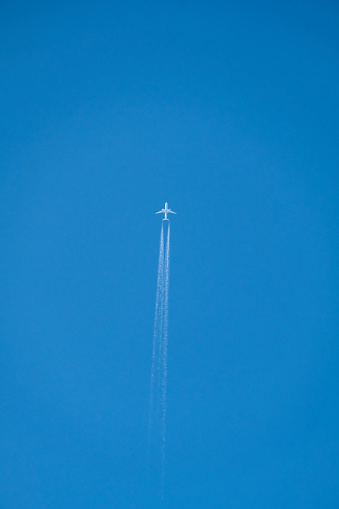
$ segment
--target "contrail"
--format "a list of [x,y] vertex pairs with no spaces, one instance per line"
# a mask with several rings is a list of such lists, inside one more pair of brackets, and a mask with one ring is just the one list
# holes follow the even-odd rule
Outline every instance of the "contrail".
[[[155,375],[159,378],[158,359],[158,350],[160,349],[161,341],[162,320],[163,294],[164,257],[164,239],[163,222],[161,226],[159,253],[157,283],[156,296],[155,311],[153,335],[152,355],[151,376],[150,406],[150,414],[149,427],[152,428],[153,424],[154,415],[153,415]],[[157,373],[155,373],[156,368],[157,368]]]
[[165,472],[165,456],[166,434],[166,415],[167,407],[166,403],[167,391],[167,354],[168,332],[168,309],[169,287],[170,256],[170,224],[168,221],[168,227],[166,245],[166,250],[164,272],[164,291],[163,321],[161,363],[162,367],[161,380],[161,430],[162,464],[162,474],[161,472],[162,482],[164,482]]
[[169,291],[170,255],[170,226],[169,221],[166,221],[168,225],[167,231],[166,242],[164,242],[164,222],[161,226],[158,267],[156,297],[153,336],[151,374],[150,409],[149,424],[149,446],[152,450],[153,461],[155,469],[161,477],[161,490],[163,495],[165,474],[166,417],[167,407],[166,403],[167,391],[167,354],[168,332],[168,313]]

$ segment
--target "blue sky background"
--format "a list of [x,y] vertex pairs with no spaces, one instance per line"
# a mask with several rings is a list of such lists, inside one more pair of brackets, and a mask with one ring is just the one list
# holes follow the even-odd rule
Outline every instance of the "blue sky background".
[[154,213],[166,202],[179,214],[171,220],[171,269],[168,364],[167,476],[164,508],[292,509],[339,508],[338,321],[338,117],[339,113],[338,6],[335,1],[233,2],[109,2],[13,2],[1,5],[1,170],[0,203],[1,462],[0,506],[7,509],[36,508],[159,508],[158,489],[146,476],[145,465],[152,339],[160,220]]

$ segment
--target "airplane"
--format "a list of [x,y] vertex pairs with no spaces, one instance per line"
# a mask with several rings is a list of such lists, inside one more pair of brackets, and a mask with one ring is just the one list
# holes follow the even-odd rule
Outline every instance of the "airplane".
[[168,204],[166,201],[165,206],[165,208],[155,213],[156,214],[164,213],[165,215],[163,220],[170,220],[167,218],[167,214],[170,213],[177,214],[177,213],[173,211],[169,208],[168,209]]

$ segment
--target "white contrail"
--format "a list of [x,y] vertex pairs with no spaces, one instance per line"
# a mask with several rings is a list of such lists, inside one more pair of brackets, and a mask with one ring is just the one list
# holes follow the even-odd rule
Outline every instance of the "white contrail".
[[166,250],[164,272],[164,286],[163,297],[164,301],[163,310],[163,320],[161,361],[162,368],[161,375],[161,436],[162,458],[162,482],[164,482],[165,470],[165,455],[166,433],[166,415],[167,407],[166,403],[167,391],[167,354],[168,332],[168,309],[169,287],[170,256],[170,224],[168,221],[168,227],[166,245]]
[[167,354],[168,332],[168,312],[169,290],[170,252],[170,222],[166,221],[168,225],[166,243],[164,241],[164,222],[161,226],[158,268],[156,296],[152,352],[151,379],[150,408],[149,423],[149,452],[152,451],[152,455],[154,462],[154,466],[161,476],[161,488],[162,494],[164,489],[165,469],[166,422],[166,416],[167,408],[166,404],[167,390]]
[[154,417],[153,413],[154,397],[155,375],[159,376],[155,371],[158,358],[158,352],[161,342],[162,318],[163,310],[162,312],[163,304],[163,285],[164,263],[164,239],[163,224],[162,222],[160,236],[159,257],[158,264],[157,285],[156,294],[155,313],[154,322],[153,337],[152,354],[151,377],[150,409],[150,420],[149,425],[152,427]]

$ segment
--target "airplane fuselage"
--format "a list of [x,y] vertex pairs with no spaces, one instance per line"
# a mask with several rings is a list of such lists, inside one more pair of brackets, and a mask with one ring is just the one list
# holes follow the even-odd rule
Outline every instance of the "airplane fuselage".
[[166,201],[165,206],[164,213],[165,215],[163,220],[168,220],[167,216],[168,212],[168,204]]

